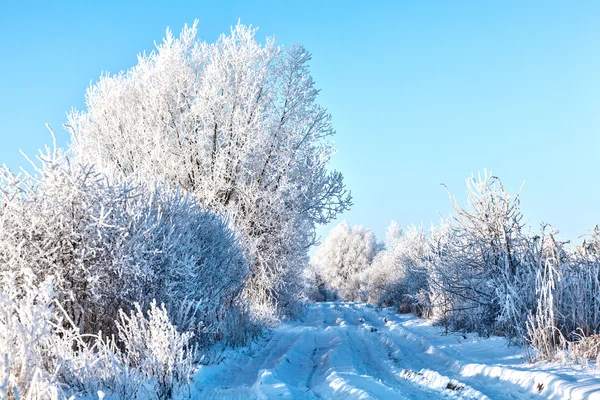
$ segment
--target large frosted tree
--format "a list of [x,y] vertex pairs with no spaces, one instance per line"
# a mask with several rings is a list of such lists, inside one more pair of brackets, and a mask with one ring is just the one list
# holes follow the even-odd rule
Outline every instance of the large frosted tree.
[[209,206],[230,214],[234,223],[248,236],[248,252],[255,262],[248,282],[247,294],[257,309],[269,314],[275,310],[287,312],[293,309],[293,301],[299,288],[299,275],[307,263],[307,249],[315,243],[315,225],[326,223],[350,206],[351,201],[339,172],[326,170],[333,149],[328,138],[334,134],[329,113],[316,103],[318,92],[308,70],[310,55],[301,45],[284,49],[268,38],[263,46],[255,39],[256,29],[239,24],[212,44],[197,41],[196,24],[184,28],[178,39],[169,32],[155,51],[139,56],[137,66],[117,75],[105,75],[86,92],[86,110],[70,113],[67,126],[71,133],[73,154],[82,161],[92,163],[110,176],[135,175],[185,189]]

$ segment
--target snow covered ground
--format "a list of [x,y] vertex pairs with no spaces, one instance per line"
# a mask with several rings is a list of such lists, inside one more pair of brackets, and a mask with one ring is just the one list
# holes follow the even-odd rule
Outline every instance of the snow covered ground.
[[280,326],[266,338],[246,348],[226,353],[225,358],[220,364],[201,368],[196,376],[191,395],[195,398],[220,399],[290,398],[297,399],[335,399],[340,398],[375,399],[433,399],[450,397],[484,399],[600,399],[600,372],[550,364],[529,364],[523,349],[507,346],[505,339],[494,337],[485,340],[473,334],[455,334],[445,335],[442,329],[412,315],[398,315],[387,309],[379,310],[361,303],[319,303],[310,305],[300,319]]

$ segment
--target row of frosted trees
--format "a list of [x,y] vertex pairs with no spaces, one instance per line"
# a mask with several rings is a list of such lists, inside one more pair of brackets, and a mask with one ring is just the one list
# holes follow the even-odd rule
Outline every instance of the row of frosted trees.
[[453,330],[476,331],[486,335],[497,334],[507,336],[517,343],[534,345],[536,358],[547,359],[563,355],[585,360],[598,358],[599,353],[597,335],[600,329],[600,232],[597,228],[580,246],[573,246],[560,241],[551,226],[543,225],[538,233],[532,233],[523,226],[518,195],[510,196],[497,178],[487,174],[468,180],[467,206],[463,208],[452,197],[453,215],[428,232],[414,227],[403,230],[394,222],[389,228],[383,245],[377,243],[372,233],[361,227],[350,227],[346,222],[334,229],[313,258],[312,280],[317,289],[311,294],[317,299],[338,297],[344,300],[357,300],[395,307],[406,312],[414,312],[434,320]]
[[95,396],[99,390],[114,398],[168,398],[190,381],[196,363],[203,361],[211,344],[242,344],[266,325],[301,309],[302,272],[308,264],[307,250],[315,241],[315,225],[328,222],[351,204],[340,173],[325,168],[333,151],[328,138],[334,134],[328,113],[316,103],[317,91],[308,70],[309,53],[300,46],[284,49],[269,38],[264,45],[255,40],[256,29],[238,25],[211,45],[197,40],[195,23],[175,38],[170,31],[155,51],[139,56],[136,67],[116,75],[105,75],[86,92],[86,110],[70,112],[66,126],[72,142],[67,151],[49,147],[18,176],[3,168],[0,185],[0,398],[21,399],[61,398],[76,394]]

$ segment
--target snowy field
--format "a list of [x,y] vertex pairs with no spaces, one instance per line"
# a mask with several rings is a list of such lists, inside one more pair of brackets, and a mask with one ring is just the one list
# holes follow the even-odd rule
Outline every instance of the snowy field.
[[524,350],[507,346],[505,339],[497,337],[483,339],[473,334],[455,334],[445,335],[442,329],[411,315],[398,315],[386,309],[380,310],[361,303],[319,303],[310,305],[300,319],[281,325],[261,341],[243,349],[226,353],[224,361],[214,366],[202,367],[195,378],[191,397],[213,399],[266,399],[271,398],[318,399],[354,398],[361,399],[430,399],[443,398],[512,399],[600,399],[600,373],[594,370],[583,370],[579,367],[562,367],[557,364],[529,364]]

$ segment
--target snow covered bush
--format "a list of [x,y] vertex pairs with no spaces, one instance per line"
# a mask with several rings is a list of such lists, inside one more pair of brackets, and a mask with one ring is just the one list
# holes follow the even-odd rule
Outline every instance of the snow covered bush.
[[369,301],[379,305],[393,306],[405,312],[415,312],[420,315],[420,305],[423,294],[427,289],[427,281],[428,265],[430,257],[430,245],[425,232],[421,229],[411,226],[404,231],[393,220],[387,231],[385,242],[385,249],[375,256],[369,271]]
[[[600,369],[600,334],[585,335],[581,333],[571,341],[566,344],[566,352],[561,353],[567,355],[569,361],[574,361],[588,368],[590,361],[595,362],[596,369]],[[559,354],[555,354],[553,358],[560,358],[560,352]],[[571,336],[575,336],[574,332]]]
[[527,311],[534,307],[530,298],[534,290],[531,284],[533,275],[528,238],[523,234],[522,217],[519,206],[519,195],[513,197],[506,192],[499,179],[485,172],[483,176],[473,177],[467,181],[468,206],[464,209],[453,199],[454,214],[431,243],[435,250],[429,280],[431,304],[434,308],[433,313],[453,329],[467,329],[489,334],[493,332],[512,336],[524,334]]
[[563,243],[556,243],[560,250],[560,257],[561,275],[558,287],[560,291],[556,296],[560,302],[561,325],[565,331],[577,333],[575,339],[585,336],[590,336],[600,334],[600,227],[596,225],[592,234],[587,236],[583,243],[572,250],[565,249]]
[[192,345],[190,340],[194,334],[190,332],[179,332],[176,326],[171,324],[164,304],[158,308],[153,300],[145,316],[138,303],[135,304],[135,310],[129,315],[120,310],[120,318],[117,322],[120,340],[124,347],[129,363],[135,368],[145,374],[147,379],[156,379],[156,393],[159,399],[170,399],[179,385],[190,384],[197,352],[196,347]]
[[31,269],[40,280],[52,275],[58,299],[82,333],[113,332],[118,309],[129,310],[135,301],[147,305],[154,298],[172,308],[179,308],[183,301],[196,301],[195,318],[204,323],[202,328],[222,323],[231,306],[239,300],[248,271],[239,236],[229,228],[225,219],[200,205],[189,196],[173,191],[125,181],[113,181],[96,172],[93,167],[73,162],[59,152],[49,150],[39,157],[41,165],[36,167],[36,175],[16,176],[6,169],[2,169],[0,223],[0,271],[10,272]]
[[58,398],[62,393],[62,388],[56,376],[56,361],[51,352],[53,337],[52,319],[54,294],[51,280],[47,279],[39,283],[35,283],[35,277],[29,269],[18,272],[0,272],[0,399],[47,399]]
[[1,272],[0,278],[0,399],[66,399],[73,395],[95,396],[99,391],[122,398],[153,398],[154,395],[145,396],[141,389],[146,385],[156,384],[156,388],[151,392],[159,394],[159,398],[169,398],[177,389],[189,384],[196,355],[196,346],[190,343],[192,332],[180,332],[170,322],[164,307],[158,308],[153,301],[146,317],[136,303],[136,312],[127,317],[122,311],[120,320],[116,322],[119,334],[119,340],[99,334],[82,334],[57,301],[50,276],[39,283],[31,270],[26,269],[20,272]]
[[600,261],[599,254],[600,232],[597,226],[593,234],[580,246],[570,249],[555,238],[557,232],[542,230],[543,234],[536,237],[536,243],[539,243],[536,258],[538,265],[535,283],[535,293],[537,297],[537,308],[530,313],[527,323],[527,338],[535,351],[535,358],[545,360],[559,358],[586,364],[590,360],[600,360],[600,348],[598,338],[600,334]]
[[111,76],[105,75],[86,92],[86,111],[71,113],[67,127],[71,130],[72,149],[78,160],[96,165],[98,169],[111,177],[136,175],[148,180],[160,179],[173,187],[178,186],[206,205],[230,215],[233,223],[247,236],[247,252],[253,261],[246,292],[256,312],[268,317],[293,312],[301,298],[301,273],[308,263],[307,250],[315,241],[315,225],[327,223],[351,204],[340,172],[328,172],[327,165],[333,150],[328,138],[334,134],[328,112],[316,103],[318,92],[308,70],[310,54],[299,45],[284,50],[268,38],[263,46],[255,40],[256,30],[239,24],[212,44],[196,41],[196,24],[184,28],[178,39],[169,31],[157,50],[138,57],[138,64],[126,72]]
[[20,271],[0,273],[0,399],[67,399],[71,393],[80,392],[95,395],[99,389],[119,388],[122,394],[133,394],[136,380],[132,374],[123,376],[127,368],[126,358],[117,348],[114,341],[103,340],[98,335],[82,335],[58,304],[51,277],[36,284],[37,278],[30,269]]
[[557,328],[556,301],[555,297],[558,280],[560,279],[560,261],[559,249],[554,240],[552,234],[540,236],[536,241],[540,241],[537,254],[539,263],[536,270],[536,277],[535,286],[537,301],[535,312],[531,311],[527,321],[527,331],[528,339],[535,350],[537,359],[551,359],[565,344],[564,337],[561,331]]
[[528,342],[534,347],[537,359],[550,359],[561,354],[585,353],[595,358],[593,337],[600,333],[600,232],[598,227],[582,246],[572,248],[557,239],[558,232],[545,223],[537,235],[524,233],[519,206],[519,196],[509,196],[498,179],[486,173],[481,177],[468,181],[468,209],[463,209],[454,201],[455,215],[432,231],[430,238],[432,256],[428,273],[429,297],[432,317],[453,329],[463,329],[504,335],[519,343]]
[[361,226],[350,226],[348,222],[344,221],[332,229],[311,260],[315,272],[321,276],[327,288],[332,291],[341,299],[345,301],[351,301],[366,300],[368,276],[370,266],[381,247],[377,242],[373,232]]

